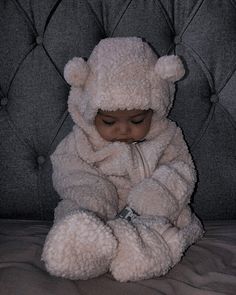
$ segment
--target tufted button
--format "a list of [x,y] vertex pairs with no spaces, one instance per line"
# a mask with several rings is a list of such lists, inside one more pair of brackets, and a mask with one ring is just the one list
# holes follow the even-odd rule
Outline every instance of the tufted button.
[[182,42],[181,36],[177,35],[174,37],[174,44],[176,45]]
[[210,101],[213,103],[217,103],[219,100],[219,98],[217,94],[213,93],[210,98]]
[[38,37],[37,35],[36,40],[37,45],[41,45],[43,42],[43,37],[39,36]]
[[6,106],[8,102],[8,98],[7,97],[3,97],[2,99],[1,97],[1,106]]
[[46,160],[44,156],[40,155],[39,157],[38,155],[37,162],[39,166],[40,166],[44,164]]

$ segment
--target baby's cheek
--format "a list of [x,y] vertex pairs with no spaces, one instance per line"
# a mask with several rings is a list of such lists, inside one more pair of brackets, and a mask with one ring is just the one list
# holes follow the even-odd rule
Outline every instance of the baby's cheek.
[[134,135],[133,136],[134,139],[139,140],[146,136],[149,130],[150,129],[146,126],[139,126],[138,128],[137,126],[133,132]]
[[99,126],[99,128],[97,128],[98,133],[99,133],[102,138],[108,141],[111,141],[112,140],[113,136],[112,128],[110,127],[108,128],[103,126]]
[[117,137],[116,133],[117,133],[115,128],[111,127],[109,127],[106,131],[106,136],[108,141],[112,141]]

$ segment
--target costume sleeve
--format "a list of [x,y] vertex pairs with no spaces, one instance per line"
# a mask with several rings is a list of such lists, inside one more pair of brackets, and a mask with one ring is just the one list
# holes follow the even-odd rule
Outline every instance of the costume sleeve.
[[172,222],[178,225],[178,219],[181,226],[185,226],[191,214],[188,204],[195,185],[196,178],[195,169],[189,152],[180,128],[177,128],[174,136],[171,142],[166,149],[161,157],[155,170],[150,178],[146,178],[130,192],[129,199],[129,205],[138,213],[142,215],[156,215],[166,217]]
[[77,154],[73,131],[60,143],[54,153],[52,154],[51,159],[53,170],[52,178],[54,187],[64,202],[74,204],[79,209],[92,211],[102,218],[107,219],[113,218],[117,214],[118,208],[118,201],[117,192],[115,186],[100,173],[96,168],[82,160]]

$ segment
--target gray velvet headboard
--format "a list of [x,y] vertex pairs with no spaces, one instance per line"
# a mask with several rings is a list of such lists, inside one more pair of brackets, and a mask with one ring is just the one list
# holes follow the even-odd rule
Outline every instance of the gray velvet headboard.
[[0,0],[0,97],[1,101],[0,118],[0,218],[39,219],[52,219],[54,209],[59,199],[52,185],[50,155],[65,135],[71,130],[73,123],[67,111],[67,99],[69,88],[63,77],[63,68],[67,61],[74,56],[88,57],[93,48],[102,38],[114,36],[138,36],[146,39],[159,55],[174,53],[180,55],[187,69],[187,75],[178,83],[176,99],[170,116],[183,130],[198,171],[198,183],[193,198],[193,207],[201,219],[236,219],[236,130],[236,123],[236,0],[190,0],[186,1],[158,0],[43,0]]

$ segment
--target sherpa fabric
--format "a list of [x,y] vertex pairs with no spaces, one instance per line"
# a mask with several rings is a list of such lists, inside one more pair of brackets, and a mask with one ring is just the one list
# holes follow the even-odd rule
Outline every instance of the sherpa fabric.
[[[158,58],[148,45],[138,38],[110,38],[102,40],[95,48],[87,62],[76,57],[65,66],[65,78],[72,85],[68,103],[70,112],[75,123],[73,130],[59,145],[51,157],[53,168],[53,184],[62,199],[55,211],[55,222],[46,240],[42,257],[49,272],[54,275],[74,279],[88,279],[110,271],[118,281],[133,281],[163,275],[180,260],[185,250],[201,236],[203,232],[201,224],[189,207],[190,198],[196,182],[195,168],[180,129],[166,117],[173,101],[174,93],[174,83],[184,75],[183,65],[177,56],[167,56]],[[150,131],[142,142],[130,144],[122,142],[106,142],[98,133],[93,123],[94,118],[98,110],[137,109],[150,109],[154,110]],[[116,216],[127,204],[139,214],[129,222]]]
[[93,120],[99,108],[103,110],[112,111],[119,109],[123,110],[140,109],[151,109],[156,111],[156,114],[162,117],[166,115],[173,102],[174,90],[174,82],[180,79],[184,74],[184,70],[181,60],[176,56],[164,56],[158,59],[156,55],[146,42],[142,42],[141,38],[132,37],[128,38],[108,38],[103,40],[96,46],[87,62],[80,58],[75,57],[66,65],[64,73],[66,81],[72,85],[70,96],[69,107],[70,112],[76,122],[77,108],[86,121],[93,125]]

